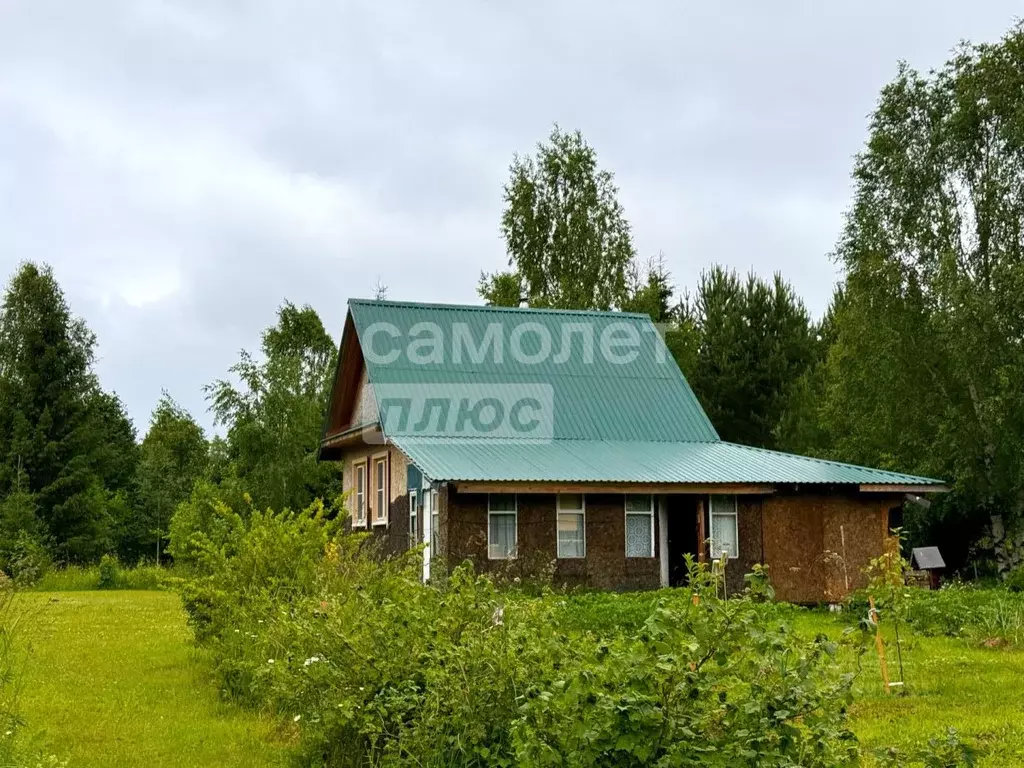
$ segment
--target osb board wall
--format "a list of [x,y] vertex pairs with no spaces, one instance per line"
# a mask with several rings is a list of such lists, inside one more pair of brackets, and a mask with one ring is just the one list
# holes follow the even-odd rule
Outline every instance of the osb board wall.
[[[447,502],[447,542],[448,562],[455,564],[469,558],[479,570],[502,570],[524,576],[535,575],[554,561],[554,583],[616,589],[654,588],[660,585],[660,572],[657,556],[649,558],[625,558],[625,540],[624,496],[619,495],[587,495],[585,520],[586,536],[586,557],[581,559],[557,559],[556,499],[552,494],[519,494],[518,499],[518,556],[514,562],[489,560],[487,556],[487,496],[483,494],[459,494],[449,487]],[[655,556],[658,551],[658,527],[655,515]]]
[[771,578],[778,599],[798,603],[813,603],[839,600],[846,592],[846,579],[853,590],[865,585],[865,578],[861,572],[870,560],[883,552],[887,541],[887,509],[899,502],[898,498],[873,496],[815,495],[766,496],[763,501],[763,532],[764,562],[769,565]]
[[378,418],[378,409],[373,388],[369,384],[367,372],[364,368],[355,396],[351,424],[355,425],[376,422]]
[[778,599],[792,602],[815,603],[822,600],[824,592],[823,533],[823,507],[829,500],[818,497],[804,496],[766,497],[762,502],[764,561],[770,568],[770,576]]
[[871,560],[881,555],[891,541],[895,541],[888,532],[888,509],[902,503],[899,496],[866,496],[861,498],[840,500],[826,506],[824,510],[824,538],[823,542],[824,558],[827,564],[825,571],[825,599],[831,602],[839,599],[851,590],[867,586],[867,577],[863,572]]
[[726,569],[726,586],[729,594],[734,594],[743,590],[745,586],[744,579],[745,575],[750,572],[753,566],[764,561],[762,530],[762,507],[763,497],[755,496],[739,496],[737,500],[738,526],[738,558],[727,561]]

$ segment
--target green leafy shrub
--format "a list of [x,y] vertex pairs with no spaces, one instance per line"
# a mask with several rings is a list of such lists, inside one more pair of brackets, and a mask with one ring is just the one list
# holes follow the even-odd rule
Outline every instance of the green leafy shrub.
[[232,488],[226,500],[224,489],[208,481],[200,481],[195,483],[188,499],[178,505],[170,520],[168,553],[174,558],[175,563],[186,568],[194,566],[204,548],[225,544],[236,532],[236,527],[244,519],[232,510],[240,510],[248,513],[251,502],[249,496]]
[[211,650],[223,693],[239,702],[271,711],[298,728],[309,764],[329,766],[368,765],[713,765],[842,766],[856,763],[859,748],[845,721],[852,676],[842,674],[834,661],[837,645],[823,636],[808,642],[793,634],[774,609],[746,595],[727,601],[717,598],[712,575],[693,564],[694,588],[628,595],[534,593],[531,589],[502,588],[466,563],[453,569],[441,586],[421,584],[419,551],[383,559],[369,534],[345,533],[330,511],[317,503],[305,511],[252,513],[247,521],[220,504],[221,537],[193,534],[194,566],[182,585],[183,601],[198,640]]
[[558,602],[557,623],[565,631],[589,631],[599,636],[639,632],[657,605],[658,594],[648,591],[622,593],[583,591],[566,596]]
[[98,568],[98,574],[97,589],[115,589],[119,587],[120,581],[120,566],[118,560],[113,555],[105,554],[101,559]]
[[18,587],[26,587],[37,583],[51,567],[52,563],[50,554],[42,539],[26,531],[20,531],[15,537],[8,550],[4,555],[4,570]]
[[878,750],[875,755],[877,764],[882,768],[957,768],[972,768],[976,763],[978,752],[973,746],[963,741],[956,730],[951,726],[941,738],[932,738],[924,745],[908,753],[904,754],[893,748]]
[[1004,583],[1009,592],[1017,593],[1024,592],[1024,566],[1020,566],[1009,573]]

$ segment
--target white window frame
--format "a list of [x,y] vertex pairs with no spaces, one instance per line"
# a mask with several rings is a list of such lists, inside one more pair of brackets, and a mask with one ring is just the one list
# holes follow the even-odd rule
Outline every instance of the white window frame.
[[[655,512],[655,494],[624,494],[624,550],[626,559],[653,559],[655,556],[655,530],[654,526]],[[630,515],[645,515],[649,516],[650,524],[650,554],[646,555],[630,555],[628,551],[628,519]],[[628,505],[629,497],[647,496],[650,500],[650,507],[648,511],[644,512],[634,510],[630,511]]]
[[421,488],[422,502],[420,513],[426,522],[425,529],[423,533],[424,548],[423,553],[423,571],[422,575],[424,583],[428,582],[431,577],[431,564],[432,554],[437,544],[433,535],[432,522],[436,501],[428,483],[425,478]]
[[[719,560],[723,552],[715,549],[715,543],[713,538],[714,524],[714,517],[731,517],[736,545],[736,554],[727,558],[733,560],[739,559],[740,550],[740,546],[738,526],[738,496],[731,494],[722,494],[708,497],[708,531],[709,535],[711,556],[712,560]],[[713,499],[716,498],[731,498],[732,502],[732,512],[717,512],[714,510]]]
[[[353,465],[354,477],[355,512],[352,523],[353,527],[366,527],[367,522],[366,505],[368,488],[367,487],[368,474],[367,467],[367,462],[364,460]],[[360,480],[361,480],[362,489],[360,491]]]
[[[559,559],[585,559],[587,550],[586,539],[586,494],[556,494],[556,557]],[[580,516],[582,523],[583,547],[583,555],[562,555],[560,548],[561,540],[559,536],[558,526],[560,517],[564,515]],[[563,495],[579,495],[581,500],[581,507],[578,509],[569,509],[563,510],[561,506],[561,502]]]
[[[372,457],[372,470],[374,474],[374,497],[377,507],[374,511],[372,526],[388,525],[389,485],[389,463],[387,454],[380,454]],[[378,467],[383,467],[383,480],[379,480]]]
[[[436,489],[430,489],[430,506],[431,512],[430,517],[431,531],[432,538],[435,542],[435,547],[439,547],[440,533],[440,526],[439,495]],[[436,520],[436,527],[434,524]]]
[[420,537],[419,531],[420,517],[418,503],[418,493],[416,489],[409,490],[409,542],[410,548],[418,545]]
[[[516,559],[518,552],[518,495],[514,493],[502,493],[492,494],[488,493],[488,500],[487,531],[487,554],[489,560],[501,560]],[[496,557],[492,556],[491,526],[490,522],[492,515],[511,515],[514,517],[515,525],[515,545],[511,554],[506,556]],[[504,510],[491,510],[491,498],[496,495],[507,496],[512,496],[514,501],[514,507],[512,511]]]

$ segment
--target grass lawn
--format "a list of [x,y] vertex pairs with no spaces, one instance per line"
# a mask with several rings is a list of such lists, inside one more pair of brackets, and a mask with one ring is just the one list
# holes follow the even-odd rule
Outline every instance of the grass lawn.
[[[888,696],[884,693],[877,655],[873,652],[863,658],[863,671],[855,686],[855,703],[851,710],[853,728],[866,750],[885,745],[897,746],[902,751],[931,737],[942,735],[947,727],[954,726],[962,737],[985,750],[977,765],[988,768],[1024,765],[1024,650],[980,648],[960,639],[915,637],[902,632],[905,694]],[[795,615],[794,625],[798,631],[811,634],[821,631],[837,637],[843,628],[827,614],[800,611]],[[891,678],[898,679],[896,648],[889,638],[887,653]]]
[[269,721],[218,701],[215,685],[201,653],[192,646],[177,595],[170,592],[112,591],[27,593],[18,597],[23,612],[19,641],[28,648],[20,706],[32,744],[46,753],[69,759],[69,768],[144,766],[285,766],[288,750]]
[[[192,646],[177,596],[168,592],[126,591],[87,592],[24,593],[17,598],[25,614],[19,637],[28,650],[21,706],[34,747],[70,760],[69,768],[101,766],[284,766],[291,752],[272,722],[218,701],[216,687],[202,653]],[[885,696],[875,654],[865,655],[851,714],[853,728],[867,750],[889,744],[906,750],[955,726],[964,738],[983,748],[980,767],[1024,766],[1024,650],[981,648],[959,639],[914,637],[904,634],[905,695]],[[792,613],[792,624],[803,634],[822,632],[837,636],[843,627],[828,614],[799,610]],[[897,673],[895,647],[889,644],[889,661],[894,680]],[[842,661],[853,665],[852,655]]]

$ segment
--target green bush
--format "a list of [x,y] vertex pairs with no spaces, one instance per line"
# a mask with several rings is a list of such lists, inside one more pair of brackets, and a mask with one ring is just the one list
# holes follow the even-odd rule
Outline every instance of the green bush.
[[17,587],[28,587],[38,582],[51,567],[51,558],[48,549],[40,538],[25,531],[20,531],[15,537],[4,557],[3,571],[11,577]]
[[97,589],[115,589],[119,587],[120,581],[120,566],[118,560],[113,555],[105,554],[101,559],[98,568],[98,574]]
[[1017,593],[1024,592],[1024,565],[1012,570],[1005,580],[1005,586],[1010,592]]
[[169,522],[169,545],[167,550],[177,564],[186,568],[194,565],[203,547],[226,543],[236,532],[235,527],[244,519],[234,511],[240,511],[248,515],[251,501],[247,495],[232,487],[225,501],[224,488],[207,481],[197,481],[188,499],[178,505]]
[[976,763],[978,752],[973,746],[962,741],[956,729],[949,727],[942,738],[932,738],[924,745],[908,753],[904,754],[893,748],[879,749],[875,755],[877,765],[881,768],[907,768],[920,766],[924,768],[972,768]]
[[792,633],[774,610],[746,596],[721,601],[707,571],[694,565],[694,589],[628,595],[529,593],[520,589],[503,589],[465,564],[452,570],[442,586],[421,584],[418,551],[383,559],[368,534],[345,533],[329,511],[318,504],[303,512],[253,513],[247,521],[223,506],[216,512],[229,534],[216,541],[200,533],[193,536],[194,570],[182,585],[183,600],[197,638],[211,651],[223,692],[234,700],[274,712],[299,730],[309,764],[329,766],[368,765],[714,765],[839,766],[856,764],[858,746],[845,721],[852,676],[841,674],[835,660],[836,644],[822,636],[808,643]]

